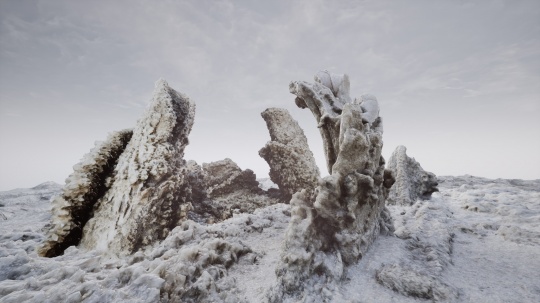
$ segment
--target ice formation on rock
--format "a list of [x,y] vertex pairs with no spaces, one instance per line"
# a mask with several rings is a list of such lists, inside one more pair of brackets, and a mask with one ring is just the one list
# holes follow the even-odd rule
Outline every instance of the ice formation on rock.
[[256,175],[249,169],[242,171],[235,162],[228,158],[227,159],[209,163],[204,163],[202,167],[207,181],[207,191],[210,198],[218,198],[239,190],[245,190],[257,192],[260,192],[259,184],[256,179]]
[[385,161],[381,155],[382,145],[382,118],[374,116],[376,98],[368,96],[352,101],[349,96],[349,81],[347,75],[337,76],[323,72],[316,75],[316,83],[296,81],[290,83],[290,92],[297,96],[295,103],[302,108],[309,108],[315,117],[322,136],[328,168],[331,175],[323,178],[313,194],[305,190],[293,195],[291,202],[291,221],[287,231],[281,262],[276,271],[278,282],[267,294],[270,302],[280,302],[300,299],[306,301],[322,301],[331,299],[331,291],[344,276],[346,268],[359,260],[380,233],[387,233],[393,229],[390,216],[385,207],[385,199],[394,180],[391,173],[384,169]]
[[413,158],[407,156],[405,146],[398,146],[389,159],[388,169],[393,171],[396,181],[394,185],[391,189],[387,200],[387,204],[407,205],[411,205],[419,199],[425,200],[430,198],[432,193],[438,191],[437,186],[438,185],[437,178],[433,173],[424,171],[418,162]]
[[201,207],[200,215],[205,216],[205,213],[211,215],[208,221],[220,221],[229,218],[236,212],[240,213],[247,212],[251,213],[258,208],[274,204],[279,202],[279,200],[270,196],[267,191],[261,189],[254,173],[251,169],[242,170],[235,162],[228,158],[210,163],[203,163],[202,168],[206,188],[207,198],[197,207]]
[[67,247],[79,244],[82,236],[83,228],[90,218],[95,205],[111,186],[107,179],[111,177],[120,155],[126,147],[132,135],[132,130],[123,130],[109,135],[105,142],[96,142],[96,146],[87,154],[83,158],[80,163],[74,165],[74,171],[67,179],[61,195],[54,198],[52,202],[52,226],[48,233],[48,239],[39,247],[38,252],[41,256],[50,257],[61,255]]
[[163,79],[157,82],[151,103],[135,127],[131,140],[119,159],[111,179],[112,185],[105,195],[99,200],[94,208],[94,215],[88,222],[83,230],[82,246],[89,249],[107,250],[120,254],[128,254],[165,237],[179,222],[187,217],[187,213],[191,208],[191,191],[186,173],[186,164],[183,158],[184,149],[188,143],[188,137],[194,121],[195,106],[188,97],[171,89]]
[[313,154],[309,148],[308,143],[303,131],[298,124],[290,115],[286,109],[270,108],[261,113],[262,117],[266,121],[267,127],[270,133],[271,140],[259,151],[259,155],[265,159],[270,167],[270,177],[273,182],[277,184],[284,196],[284,200],[288,202],[295,193],[305,189],[312,193],[316,186],[320,175]]

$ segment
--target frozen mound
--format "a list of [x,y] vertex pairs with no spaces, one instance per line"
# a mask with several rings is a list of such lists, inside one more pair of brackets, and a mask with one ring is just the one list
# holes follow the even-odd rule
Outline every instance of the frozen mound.
[[104,250],[119,254],[130,254],[144,246],[166,237],[171,230],[187,217],[187,213],[191,208],[191,190],[186,175],[186,164],[183,158],[184,149],[188,143],[188,137],[194,121],[195,106],[188,97],[171,89],[163,79],[156,83],[152,101],[133,131],[133,135],[125,150],[120,157],[110,180],[112,184],[103,197],[99,199],[94,208],[94,215],[84,227],[81,244],[84,248]]
[[54,257],[62,254],[67,247],[74,245],[78,245],[82,237],[83,228],[91,217],[94,207],[110,187],[109,177],[111,178],[119,157],[126,147],[132,135],[131,129],[111,133],[105,141],[96,143],[94,148],[82,158],[81,162],[74,166],[74,171],[67,179],[61,195],[54,198],[52,204],[53,212],[52,225],[48,233],[47,240],[39,248],[39,256]]
[[406,240],[406,248],[409,252],[396,263],[384,264],[376,273],[377,282],[403,295],[439,301],[456,299],[458,295],[457,290],[447,284],[442,277],[446,268],[452,263],[453,240],[454,234],[452,230],[453,215],[442,199],[438,198],[429,201],[418,201],[411,207],[405,205],[393,210],[402,212],[394,217],[395,235],[401,239]]
[[198,168],[202,177],[202,186],[204,186],[204,198],[193,203],[193,219],[200,222],[201,220],[207,223],[218,222],[231,217],[235,213],[242,213],[247,212],[251,213],[258,208],[278,203],[279,199],[270,195],[266,190],[261,189],[254,173],[251,169],[242,170],[235,162],[227,158],[226,159],[209,163],[203,163],[202,168]]
[[437,177],[432,173],[424,171],[418,162],[413,158],[407,156],[405,146],[398,146],[390,158],[387,168],[392,171],[395,177],[395,183],[391,189],[387,200],[387,204],[406,205],[411,205],[419,199],[425,200],[430,198],[433,192],[438,191],[437,186],[438,184]]
[[391,219],[385,207],[385,200],[394,181],[390,172],[384,169],[385,161],[381,155],[382,145],[382,120],[377,114],[373,120],[376,99],[369,95],[351,101],[349,94],[349,80],[347,75],[331,75],[324,71],[315,76],[316,83],[293,81],[290,85],[290,92],[297,96],[295,102],[300,108],[309,108],[315,117],[322,136],[328,169],[332,175],[322,178],[313,194],[305,189],[293,195],[291,202],[291,221],[286,233],[281,262],[276,270],[277,282],[268,292],[269,302],[329,301],[339,282],[344,278],[347,268],[359,260],[380,233],[389,233],[393,229]]
[[283,199],[288,202],[293,197],[291,196],[305,188],[308,192],[313,192],[317,184],[320,173],[303,131],[298,124],[290,115],[286,109],[270,108],[260,114],[266,122],[270,134],[271,140],[259,151],[259,155],[266,160],[270,167],[270,179],[277,185],[283,194]]

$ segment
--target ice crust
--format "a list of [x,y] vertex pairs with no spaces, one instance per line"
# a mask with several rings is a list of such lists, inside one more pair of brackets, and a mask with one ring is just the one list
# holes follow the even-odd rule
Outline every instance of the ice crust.
[[[51,197],[61,193],[61,185],[49,183],[30,189],[21,189],[0,193],[0,210],[7,218],[0,220],[0,302],[179,302],[264,302],[266,290],[276,283],[275,269],[280,260],[280,249],[290,218],[290,206],[283,204],[272,205],[256,210],[254,214],[239,214],[219,223],[207,225],[189,221],[173,230],[166,239],[130,256],[120,258],[110,254],[70,246],[63,255],[52,258],[41,258],[36,253],[36,249],[45,239],[44,231],[51,215]],[[540,290],[537,282],[540,278],[540,244],[516,234],[503,237],[498,232],[502,226],[513,225],[537,234],[540,233],[540,180],[494,180],[469,176],[451,177],[439,177],[439,193],[434,193],[430,201],[418,200],[418,205],[408,206],[392,205],[388,206],[399,234],[408,235],[401,238],[391,235],[381,235],[364,255],[361,261],[348,267],[343,280],[328,294],[332,302],[422,302],[431,301],[454,302],[507,302],[516,303],[540,301]],[[390,273],[398,291],[383,285],[376,276],[383,268],[398,268]],[[237,259],[227,267],[222,261],[202,262],[210,255],[227,260],[235,250]],[[445,291],[436,293],[449,294],[448,298],[424,299],[422,293],[429,293],[430,288]],[[476,211],[463,208],[477,198],[476,205],[485,204],[488,211]],[[180,283],[182,269],[195,270],[182,287]],[[223,276],[216,280],[203,273],[213,276],[214,268],[222,269]],[[174,299],[168,294],[174,289],[179,290],[178,299]],[[222,253],[214,243],[225,243]],[[203,285],[201,294],[196,296],[194,291]],[[194,252],[201,252],[199,257],[194,257]],[[313,302],[324,302],[314,297]]]
[[[278,242],[288,221],[288,205],[277,204],[256,211],[252,214],[241,214],[222,222],[210,225],[202,225],[188,219],[171,231],[166,239],[132,255],[123,257],[97,250],[86,250],[71,246],[60,256],[53,258],[41,258],[35,252],[37,244],[44,239],[41,230],[48,220],[49,209],[31,208],[32,213],[39,214],[40,220],[33,220],[30,229],[23,219],[13,220],[26,212],[17,207],[10,219],[11,226],[1,225],[0,248],[0,302],[190,302],[251,302],[239,288],[233,276],[228,276],[235,266],[256,266],[267,253],[258,247],[254,249],[244,243],[259,243],[259,237],[268,237]],[[43,191],[27,190],[24,194],[31,197],[22,205],[31,206],[40,204],[51,205],[42,199]],[[19,199],[0,194],[1,200],[10,208],[20,204]],[[59,193],[61,188],[57,187],[46,195]]]
[[383,285],[404,295],[440,301],[457,299],[458,293],[455,289],[447,285],[442,278],[445,270],[452,262],[452,256],[454,232],[452,231],[453,215],[444,201],[438,196],[430,201],[424,200],[417,200],[411,207],[395,207],[402,212],[396,217],[394,224],[396,229],[394,234],[399,238],[406,240],[406,248],[410,253],[398,262],[383,265],[376,273],[377,280]]

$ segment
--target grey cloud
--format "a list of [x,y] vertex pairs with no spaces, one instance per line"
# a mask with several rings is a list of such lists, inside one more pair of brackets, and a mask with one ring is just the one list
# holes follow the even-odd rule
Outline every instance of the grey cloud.
[[[351,77],[352,96],[373,92],[379,99],[386,128],[384,153],[388,156],[395,146],[402,144],[429,170],[442,174],[459,172],[495,177],[540,178],[525,162],[540,164],[540,144],[524,139],[525,160],[513,159],[517,163],[496,169],[476,162],[494,163],[509,154],[511,148],[499,147],[496,133],[503,131],[539,137],[540,90],[540,1],[324,1],[320,0],[274,1],[122,1],[3,1],[0,5],[0,112],[23,113],[29,120],[0,120],[0,141],[9,147],[5,154],[14,155],[21,147],[17,138],[49,137],[53,142],[65,142],[43,157],[53,160],[65,153],[72,136],[89,143],[105,137],[107,131],[132,126],[150,97],[154,81],[163,76],[175,88],[188,94],[197,104],[197,116],[187,154],[199,162],[231,157],[244,168],[253,168],[261,177],[269,169],[256,152],[269,139],[260,112],[270,106],[287,107],[305,130],[320,167],[324,168],[319,136],[311,115],[296,108],[287,87],[290,80],[310,80],[318,69],[328,69],[335,73],[347,72]],[[48,173],[57,181],[68,174],[73,162],[66,161],[54,172],[38,163],[17,167],[27,187],[45,180]],[[75,160],[87,151],[88,144],[77,145],[69,150]],[[6,189],[14,186],[7,174],[2,173],[0,182]],[[463,148],[476,157],[465,157],[457,148]],[[16,170],[6,159],[0,166]],[[34,132],[22,127],[23,123],[34,125]],[[461,143],[475,141],[479,142],[469,147]]]

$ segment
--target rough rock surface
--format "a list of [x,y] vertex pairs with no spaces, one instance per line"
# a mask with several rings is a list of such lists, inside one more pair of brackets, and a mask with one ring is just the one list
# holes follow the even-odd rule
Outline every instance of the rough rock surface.
[[72,245],[78,245],[81,239],[83,228],[90,218],[94,206],[109,188],[110,184],[106,180],[111,176],[119,158],[132,136],[132,130],[124,130],[110,134],[104,142],[97,142],[94,148],[82,158],[81,162],[74,166],[74,171],[67,179],[61,195],[54,198],[52,202],[52,225],[48,233],[47,239],[38,249],[39,255],[46,257],[54,257],[62,254],[66,248]]
[[387,201],[388,204],[406,205],[411,205],[419,199],[425,200],[430,198],[432,193],[438,191],[437,187],[438,183],[437,178],[433,173],[424,171],[418,162],[413,158],[407,156],[405,146],[398,146],[389,159],[388,169],[393,171],[396,181],[394,185],[391,189]]
[[202,167],[207,181],[207,191],[210,198],[217,198],[232,193],[239,190],[247,190],[256,192],[260,192],[259,184],[253,171],[249,169],[242,171],[235,162],[228,158],[226,159],[209,163],[204,163]]
[[242,170],[235,162],[227,158],[226,159],[209,163],[203,163],[202,168],[206,187],[207,199],[203,201],[205,212],[209,213],[213,216],[213,220],[221,221],[230,217],[235,213],[252,213],[255,209],[273,204],[278,203],[279,199],[271,196],[268,192],[260,188],[255,175],[251,169]]
[[270,171],[269,175],[272,181],[277,184],[284,196],[284,200],[288,202],[292,197],[292,195],[304,189],[313,192],[317,184],[320,173],[303,131],[298,124],[290,115],[286,109],[270,108],[261,113],[262,117],[266,121],[267,127],[270,133],[271,140],[259,151],[259,155],[266,160],[270,167]]
[[188,97],[171,89],[164,80],[158,80],[152,100],[143,116],[138,122],[133,132],[133,137],[119,159],[112,178],[110,189],[94,206],[94,215],[88,222],[83,230],[82,246],[89,249],[107,250],[119,254],[129,254],[166,236],[182,220],[186,218],[188,212],[191,208],[191,191],[186,174],[186,166],[183,156],[184,149],[188,143],[188,136],[194,121],[195,106]]
[[[382,145],[382,119],[378,116],[373,119],[373,113],[368,111],[379,107],[372,104],[377,99],[368,95],[350,102],[348,75],[338,76],[322,72],[315,77],[316,83],[297,81],[290,83],[290,91],[297,96],[295,103],[302,108],[309,108],[315,117],[322,136],[328,168],[331,175],[323,178],[312,195],[306,190],[294,194],[291,203],[291,221],[286,234],[281,263],[276,270],[278,280],[276,284],[268,293],[269,302],[323,301],[331,299],[331,293],[343,277],[347,267],[358,261],[380,233],[389,233],[393,228],[389,214],[385,206],[385,199],[394,180],[391,173],[384,169],[385,161],[381,155]],[[369,99],[369,105],[364,104]]]

